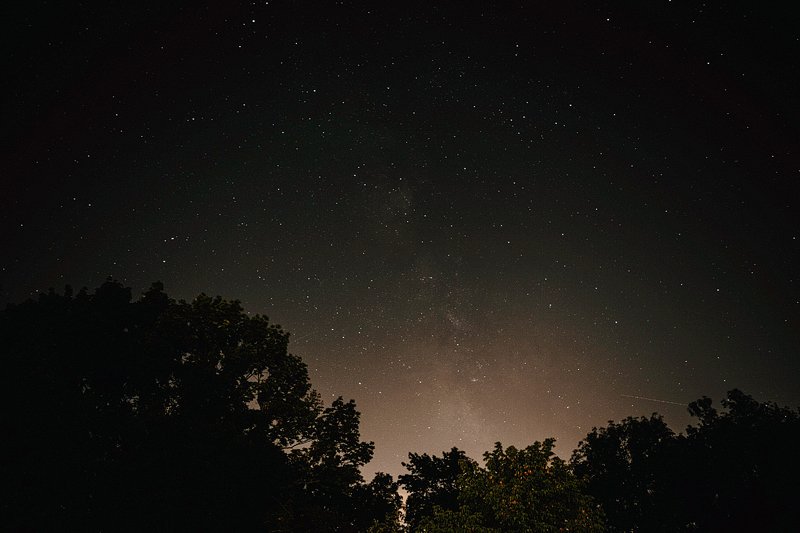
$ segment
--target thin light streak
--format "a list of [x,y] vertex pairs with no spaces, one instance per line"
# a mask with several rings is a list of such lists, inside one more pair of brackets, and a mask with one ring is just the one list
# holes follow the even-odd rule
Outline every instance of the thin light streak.
[[681,406],[685,406],[688,404],[683,403],[666,400],[652,398],[634,395],[621,394],[620,396],[624,397],[655,402],[666,404],[677,405]]

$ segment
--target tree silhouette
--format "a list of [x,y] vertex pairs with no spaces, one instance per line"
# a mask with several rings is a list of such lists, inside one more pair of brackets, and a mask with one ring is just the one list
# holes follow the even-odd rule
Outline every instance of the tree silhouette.
[[400,484],[408,493],[405,520],[414,531],[423,518],[433,516],[436,507],[445,510],[455,510],[459,505],[458,501],[459,489],[457,482],[462,472],[462,463],[474,463],[463,451],[455,447],[448,451],[442,452],[442,458],[425,454],[409,453],[409,463],[401,463],[410,473],[400,475],[398,479]]
[[660,416],[655,414],[650,417],[633,418],[629,417],[618,423],[611,421],[607,427],[592,430],[573,453],[571,461],[576,474],[587,482],[587,490],[601,503],[613,530],[624,531],[638,530],[647,531],[657,531],[676,526],[671,520],[667,525],[660,519],[657,507],[663,501],[663,485],[670,474],[671,465],[667,453],[676,436]]
[[[400,525],[400,512],[403,501],[398,493],[398,483],[394,481],[391,475],[378,472],[370,483],[361,485],[357,488],[353,500],[360,508],[359,516],[361,520],[356,525],[356,531],[379,530],[382,525],[391,529],[388,530],[398,530]],[[375,517],[383,517],[382,520]]]
[[358,429],[359,414],[353,401],[345,402],[339,397],[317,417],[305,441],[298,443],[301,447],[293,447],[288,457],[299,478],[303,480],[305,490],[299,494],[301,500],[292,505],[298,512],[294,514],[291,526],[294,531],[364,531],[376,520],[384,518],[387,514],[396,517],[399,506],[397,486],[387,474],[378,473],[370,484],[365,485],[359,469],[371,460],[374,447],[372,443],[361,442]]
[[687,466],[684,473],[693,490],[693,503],[686,512],[698,529],[708,531],[796,531],[800,516],[796,500],[797,482],[800,477],[800,460],[797,454],[797,445],[800,440],[800,412],[769,402],[759,402],[739,390],[730,390],[722,401],[723,413],[714,409],[710,399],[704,398],[690,404],[688,411],[699,420],[699,425],[688,427],[685,441]]
[[[172,300],[158,283],[133,302],[130,289],[110,280],[91,294],[86,290],[47,294],[0,312],[2,420],[6,458],[0,465],[6,496],[0,500],[0,528],[11,531],[42,530],[298,531],[347,532],[400,530],[398,484],[387,474],[379,473],[367,484],[360,473],[373,455],[373,444],[361,441],[356,403],[339,398],[326,407],[311,386],[305,364],[288,350],[290,335],[263,316],[246,314],[239,303],[201,295],[191,302]],[[521,449],[499,445],[485,454],[483,467],[454,447],[440,457],[411,453],[399,482],[408,492],[406,519],[411,531],[604,531],[664,532],[671,531],[793,531],[800,521],[795,487],[800,471],[796,447],[800,439],[800,412],[731,390],[718,411],[705,396],[688,406],[697,422],[682,435],[673,433],[660,416],[628,418],[588,433],[568,463],[555,456],[553,438]]]
[[[372,444],[360,442],[356,404],[339,399],[326,408],[310,384],[304,362],[288,352],[289,334],[263,316],[246,314],[238,302],[200,295],[193,302],[173,301],[158,283],[133,303],[130,290],[111,280],[91,294],[84,289],[75,296],[68,287],[62,296],[53,291],[1,312],[3,424],[10,460],[3,461],[0,473],[10,491],[0,503],[4,530],[296,530],[306,527],[319,531],[354,531],[378,519],[397,510],[389,505],[396,485],[384,475],[365,485],[358,470],[372,457]],[[359,506],[353,499],[374,495],[372,506]]]
[[555,439],[548,439],[519,450],[512,446],[504,449],[499,442],[491,452],[484,453],[485,467],[480,466],[455,448],[438,458],[426,455],[410,454],[410,463],[405,465],[412,473],[400,476],[400,481],[410,492],[407,505],[407,521],[412,531],[436,532],[453,531],[493,532],[508,531],[603,531],[603,512],[584,491],[583,483],[574,476],[568,464],[553,454]]
[[590,532],[603,530],[603,514],[599,506],[584,491],[583,485],[573,474],[567,463],[554,454],[555,439],[550,438],[521,449],[511,446],[504,449],[499,442],[492,451],[484,454],[486,466],[469,465],[459,482],[461,491],[459,501],[468,509],[482,515],[481,525],[503,531],[537,531],[541,532],[574,531]]
[[800,515],[793,501],[796,481],[800,475],[800,465],[795,448],[800,439],[800,418],[798,411],[780,407],[770,402],[762,403],[734,388],[722,402],[723,412],[717,411],[708,397],[689,404],[689,412],[698,419],[698,424],[687,428],[686,435],[675,435],[657,414],[647,418],[628,418],[619,423],[610,422],[607,428],[595,429],[579,444],[571,459],[576,474],[586,481],[588,490],[605,508],[612,531],[790,531],[796,529]]

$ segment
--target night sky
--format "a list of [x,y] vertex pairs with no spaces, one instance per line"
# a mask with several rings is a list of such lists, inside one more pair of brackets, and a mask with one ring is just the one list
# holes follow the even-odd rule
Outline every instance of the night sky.
[[98,287],[109,275],[140,293],[159,279],[172,297],[190,299],[202,292],[241,300],[248,311],[266,314],[293,334],[290,349],[308,364],[312,382],[326,400],[354,397],[362,414],[362,437],[376,442],[375,458],[368,468],[398,474],[408,451],[438,453],[455,445],[477,458],[497,440],[520,447],[554,435],[564,457],[591,428],[613,419],[662,412],[677,431],[690,422],[684,404],[705,395],[718,399],[735,386],[759,399],[800,406],[800,299],[798,223],[800,160],[800,28],[788,5],[726,2],[452,2],[272,2],[222,2],[209,7],[173,2],[23,2],[4,14],[0,185],[0,305],[21,301],[53,286]]

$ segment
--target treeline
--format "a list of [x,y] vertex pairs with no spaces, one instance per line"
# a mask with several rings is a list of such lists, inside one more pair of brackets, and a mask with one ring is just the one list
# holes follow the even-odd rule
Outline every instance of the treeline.
[[[381,472],[367,482],[360,469],[372,459],[374,444],[361,441],[356,403],[339,398],[326,406],[311,386],[304,362],[288,352],[289,334],[263,316],[246,314],[238,302],[201,295],[191,302],[172,300],[158,283],[134,302],[130,290],[111,280],[93,292],[51,292],[0,312],[2,423],[6,453],[0,471],[5,496],[0,499],[0,529],[10,531],[311,531],[315,532],[398,531],[796,531],[798,462],[795,449],[800,431],[799,411],[759,402],[734,389],[717,412],[707,397],[688,406],[698,423],[677,435],[657,416],[627,419],[590,432],[567,462],[554,455],[552,438],[521,449],[496,445],[479,463],[456,448],[437,456],[411,453],[399,480]],[[408,492],[404,513],[398,488]]]
[[566,462],[554,455],[552,438],[520,450],[497,443],[495,449],[484,454],[484,467],[456,448],[437,456],[410,454],[407,474],[399,476],[400,482],[408,491],[406,518],[411,531],[439,532],[452,531],[493,532],[509,531],[552,532],[560,531],[667,532],[690,531],[715,532],[787,532],[800,530],[799,480],[800,468],[796,447],[800,441],[800,419],[797,411],[758,401],[738,390],[732,390],[722,402],[723,412],[716,411],[709,398],[703,398],[688,405],[698,424],[688,427],[685,434],[675,434],[659,415],[627,419],[590,432]]

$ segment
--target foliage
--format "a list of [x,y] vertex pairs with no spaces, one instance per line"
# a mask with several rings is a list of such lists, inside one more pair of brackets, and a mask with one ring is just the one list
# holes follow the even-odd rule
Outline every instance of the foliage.
[[521,450],[511,447],[505,449],[498,442],[493,451],[484,453],[485,467],[481,467],[455,447],[440,458],[410,453],[410,462],[404,466],[412,472],[399,478],[409,492],[407,521],[412,531],[433,532],[458,531],[486,532],[503,531],[603,531],[603,513],[583,490],[583,485],[572,473],[569,465],[554,454],[554,439],[547,439],[543,443],[537,442]]
[[[353,500],[358,504],[361,509],[359,516],[368,519],[361,521],[358,525],[357,531],[378,530],[381,526],[390,528],[389,531],[400,529],[400,514],[402,503],[402,499],[398,493],[398,483],[394,481],[391,475],[383,473],[377,473],[369,484],[359,486]],[[374,517],[382,517],[380,520]],[[368,523],[369,518],[373,521]]]
[[800,416],[798,412],[769,402],[760,403],[738,390],[732,390],[722,402],[723,413],[714,408],[710,399],[705,397],[689,405],[689,412],[698,419],[698,424],[687,428],[686,435],[675,435],[657,415],[641,419],[628,418],[619,423],[610,422],[607,428],[595,429],[580,443],[572,458],[572,464],[578,476],[585,480],[589,491],[605,508],[612,531],[789,531],[795,528],[800,516],[793,501],[794,486],[800,474],[800,465],[794,448],[800,439]]
[[246,314],[239,303],[201,295],[191,302],[171,300],[157,283],[139,300],[132,303],[131,290],[109,281],[91,294],[84,289],[74,296],[68,287],[63,296],[52,292],[1,312],[3,423],[11,460],[4,461],[0,475],[12,492],[0,502],[4,529],[128,530],[277,530],[358,531],[389,513],[397,514],[396,484],[385,474],[365,485],[358,470],[372,458],[372,444],[360,442],[356,404],[339,399],[326,408],[310,385],[305,363],[288,352],[289,334],[263,316]]
[[689,483],[678,485],[677,490],[691,490],[693,503],[684,511],[691,524],[701,530],[712,531],[795,531],[800,520],[800,510],[796,505],[797,481],[800,477],[800,461],[796,450],[800,437],[800,412],[769,402],[760,402],[736,389],[728,392],[726,399],[722,400],[723,413],[713,408],[709,398],[703,398],[689,405],[689,412],[700,420],[697,426],[687,428],[687,436],[679,457],[685,461],[686,467],[681,471]]
[[432,515],[424,517],[415,531],[427,533],[450,533],[454,532],[479,533],[499,533],[500,530],[484,526],[483,523],[484,517],[480,514],[472,511],[468,508],[463,506],[455,509],[444,509],[435,505]]
[[654,521],[660,496],[658,484],[667,474],[670,467],[666,455],[668,449],[667,444],[676,437],[660,416],[654,414],[650,417],[628,418],[619,423],[610,422],[606,428],[593,429],[573,453],[572,464],[577,475],[587,481],[587,489],[602,505],[610,524],[618,531],[630,531],[638,526],[648,530],[657,531],[661,526],[658,521]]
[[236,530],[397,533],[401,531],[399,485],[409,491],[405,517],[410,530],[427,532],[582,531],[670,532],[675,531],[792,531],[800,521],[795,485],[800,476],[800,464],[795,449],[800,439],[800,412],[768,402],[762,403],[737,390],[730,391],[719,410],[705,396],[688,406],[697,423],[680,436],[672,432],[660,416],[629,418],[589,432],[567,463],[555,455],[553,438],[520,449],[498,445],[485,455],[483,467],[454,447],[440,457],[411,453],[398,482],[380,472],[367,484],[360,471],[373,455],[373,444],[361,441],[356,403],[339,398],[326,407],[312,388],[303,361],[288,352],[289,334],[261,315],[247,315],[238,302],[201,295],[191,302],[174,301],[156,284],[137,301],[119,283],[107,282],[95,291],[50,293],[0,312],[2,417],[6,458],[0,465],[6,497],[0,500],[0,525],[3,530]]
[[483,524],[503,531],[578,531],[587,532],[603,530],[603,515],[592,499],[584,493],[582,484],[572,473],[568,465],[554,454],[555,439],[547,439],[520,450],[512,446],[505,449],[498,442],[492,451],[484,454],[485,468],[474,465],[466,470],[460,482],[461,490],[460,500],[464,506],[479,513],[483,518]]
[[409,453],[409,462],[401,464],[410,472],[399,476],[399,483],[408,493],[406,504],[406,521],[412,529],[416,529],[424,518],[433,516],[436,506],[442,510],[454,510],[458,508],[458,501],[459,489],[457,482],[462,470],[462,463],[474,463],[463,451],[454,447],[449,451],[443,452],[442,457],[431,456],[427,454]]

